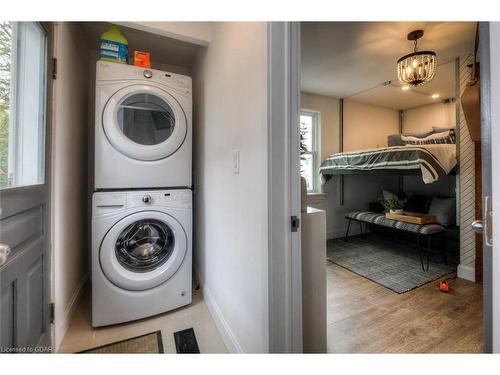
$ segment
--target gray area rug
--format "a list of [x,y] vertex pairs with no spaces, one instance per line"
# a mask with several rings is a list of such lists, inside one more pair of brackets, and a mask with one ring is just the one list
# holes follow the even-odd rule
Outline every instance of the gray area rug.
[[[351,236],[347,242],[343,239],[328,240],[327,253],[327,260],[349,270],[396,292],[400,294],[409,291],[441,277],[455,271],[454,261],[449,261],[448,265],[431,261],[427,273],[422,270],[417,246],[393,237],[385,237],[375,234],[367,234],[364,238],[357,236]],[[437,255],[432,257],[441,260]]]

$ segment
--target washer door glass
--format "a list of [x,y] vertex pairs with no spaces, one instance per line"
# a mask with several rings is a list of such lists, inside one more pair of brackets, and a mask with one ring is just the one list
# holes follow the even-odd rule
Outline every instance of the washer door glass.
[[150,271],[160,266],[166,262],[172,254],[175,244],[175,240],[174,235],[171,229],[166,223],[153,219],[146,219],[144,220],[139,220],[128,226],[122,231],[117,240],[115,249],[117,258],[120,264],[131,271],[138,272],[145,272]]
[[182,146],[187,134],[187,122],[185,113],[177,100],[167,92],[155,86],[149,85],[131,85],[119,90],[112,95],[104,106],[102,117],[102,124],[104,132],[111,145],[120,153],[135,160],[148,161],[161,160],[173,154]]
[[139,94],[134,94],[128,97],[119,105],[117,116],[119,126],[125,136],[134,142],[144,145],[155,145],[163,142],[172,135],[175,127],[175,115],[170,105],[158,96],[147,93],[141,93]]
[[177,219],[165,213],[151,210],[134,213],[123,218],[110,228],[103,238],[99,252],[99,263],[104,274],[111,283],[123,289],[139,291],[153,288],[164,283],[170,278],[175,275],[183,263],[188,250],[188,242],[185,230]]

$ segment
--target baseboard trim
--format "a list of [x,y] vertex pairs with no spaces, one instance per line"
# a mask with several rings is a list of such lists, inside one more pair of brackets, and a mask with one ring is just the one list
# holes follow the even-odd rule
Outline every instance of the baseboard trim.
[[466,266],[461,264],[459,264],[457,268],[457,276],[460,278],[474,282],[475,282],[475,268],[470,266]]
[[226,347],[230,353],[243,353],[242,348],[224,317],[222,312],[209,289],[202,278],[201,278],[197,268],[193,267],[196,278],[200,286],[204,299],[204,300],[224,343]]
[[76,309],[79,303],[83,298],[86,288],[87,281],[88,279],[88,275],[84,275],[84,276],[80,281],[75,289],[68,305],[64,312],[64,315],[61,320],[58,321],[56,316],[55,326],[56,352],[57,352],[68,329],[71,321],[76,311]]

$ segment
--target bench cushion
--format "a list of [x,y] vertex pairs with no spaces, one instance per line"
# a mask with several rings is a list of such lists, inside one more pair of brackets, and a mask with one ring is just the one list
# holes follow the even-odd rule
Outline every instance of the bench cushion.
[[346,218],[352,219],[373,224],[387,227],[397,229],[404,231],[422,234],[432,234],[446,231],[446,228],[439,224],[434,223],[430,224],[417,224],[409,223],[397,220],[387,219],[384,214],[372,212],[355,211],[357,212],[351,212],[346,215]]

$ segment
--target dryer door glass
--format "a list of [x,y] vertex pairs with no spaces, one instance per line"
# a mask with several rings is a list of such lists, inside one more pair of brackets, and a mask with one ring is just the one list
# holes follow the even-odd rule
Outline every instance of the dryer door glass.
[[166,101],[155,95],[147,93],[137,93],[128,97],[119,105],[117,115],[119,126],[125,136],[134,142],[143,145],[155,145],[163,142],[171,136],[175,127],[175,116],[172,108]]
[[125,268],[134,272],[145,272],[152,271],[166,262],[172,254],[175,244],[174,234],[171,228],[164,222],[154,219],[139,220],[127,226],[120,234],[116,242],[115,250],[116,256],[120,264]]

